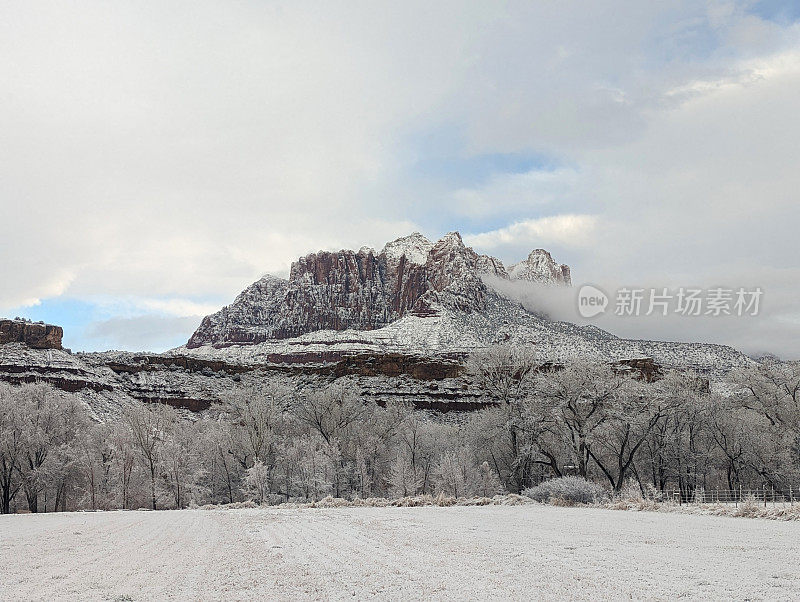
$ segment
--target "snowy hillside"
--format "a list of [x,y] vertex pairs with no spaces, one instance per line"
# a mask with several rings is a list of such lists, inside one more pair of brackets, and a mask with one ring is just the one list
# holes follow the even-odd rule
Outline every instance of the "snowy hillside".
[[679,343],[622,339],[595,327],[581,327],[565,322],[554,322],[535,316],[492,290],[486,290],[483,311],[463,312],[436,305],[429,316],[407,315],[382,328],[368,331],[352,330],[321,330],[293,338],[268,341],[253,345],[232,345],[219,348],[211,345],[194,348],[181,347],[169,353],[255,364],[282,356],[289,362],[317,354],[330,357],[353,353],[408,353],[454,357],[463,357],[473,351],[495,343],[505,342],[531,345],[543,361],[561,362],[575,357],[614,360],[648,357],[665,368],[693,369],[708,375],[721,375],[733,368],[750,364],[749,358],[732,348],[720,345],[696,343]]

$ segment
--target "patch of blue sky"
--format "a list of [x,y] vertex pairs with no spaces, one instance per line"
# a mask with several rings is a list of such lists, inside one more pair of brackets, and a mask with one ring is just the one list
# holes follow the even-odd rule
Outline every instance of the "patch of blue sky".
[[64,330],[64,346],[69,348],[84,349],[84,339],[83,335],[88,324],[98,320],[106,319],[112,315],[103,310],[102,306],[86,301],[67,298],[47,299],[36,305],[18,308],[13,308],[7,311],[8,317],[21,317],[36,321],[40,321],[61,326]]
[[527,173],[533,171],[551,171],[559,165],[552,157],[536,153],[491,153],[469,156],[450,155],[446,156],[431,156],[423,158],[409,168],[411,173],[418,177],[435,179],[459,188],[469,188],[481,186],[497,175]]
[[[707,59],[721,52],[725,55],[735,54],[737,49],[736,45],[731,45],[726,29],[718,27],[710,17],[707,9],[704,4],[698,3],[694,14],[686,15],[679,19],[662,19],[657,22],[647,37],[651,41],[645,53],[646,68],[652,68],[662,64],[669,64],[679,60],[696,63]],[[800,21],[800,0],[753,0],[740,4],[740,11],[783,26],[788,26]]]
[[647,37],[650,41],[641,56],[642,63],[641,68],[648,70],[657,70],[678,61],[694,63],[707,59],[718,52],[724,41],[720,31],[712,25],[706,12],[698,5],[699,12],[693,16],[681,19],[677,23],[672,19],[668,19],[654,23],[653,27]]
[[[453,124],[441,124],[407,135],[402,146],[405,150],[401,159],[401,178],[408,188],[424,192],[415,199],[409,199],[405,206],[410,212],[409,217],[419,223],[431,237],[453,230],[464,232],[485,231],[507,226],[510,220],[536,217],[528,211],[506,211],[499,207],[489,215],[471,216],[457,210],[453,205],[453,194],[460,190],[479,190],[488,185],[495,179],[538,171],[549,172],[565,167],[560,157],[530,149],[511,152],[476,152],[472,151],[462,128]],[[431,202],[438,197],[442,202]]]
[[404,170],[410,178],[434,181],[452,188],[476,187],[486,183],[494,176],[501,174],[525,173],[536,170],[554,170],[562,164],[557,157],[530,150],[511,152],[471,152],[463,130],[457,126],[446,124],[415,133],[408,137],[404,146],[407,150]]
[[[35,321],[40,321],[61,326],[64,331],[63,345],[68,348],[80,351],[104,350],[118,346],[118,340],[111,337],[98,335],[95,327],[100,323],[111,320],[136,319],[146,317],[161,319],[166,323],[180,319],[158,311],[149,311],[138,306],[134,299],[103,297],[80,299],[65,297],[43,299],[38,305],[4,310],[3,315],[10,317],[21,317]],[[164,332],[161,337],[152,332],[152,346],[149,350],[159,350],[177,346],[187,341],[182,332],[178,334]],[[204,299],[195,301],[199,303],[209,302]]]
[[763,19],[775,22],[782,25],[788,25],[800,21],[800,1],[796,0],[758,0],[749,4],[746,10],[751,14],[753,14]]

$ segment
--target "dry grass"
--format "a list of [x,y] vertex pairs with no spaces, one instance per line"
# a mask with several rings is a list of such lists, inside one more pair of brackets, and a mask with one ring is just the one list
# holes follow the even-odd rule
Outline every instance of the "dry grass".
[[[645,498],[636,492],[628,490],[608,501],[592,504],[579,504],[572,501],[554,497],[546,505],[565,507],[590,507],[621,511],[675,513],[717,516],[725,516],[786,521],[800,521],[800,504],[786,505],[765,505],[753,497],[747,498],[737,505],[714,503],[691,503],[681,505],[673,501],[661,501]],[[427,495],[403,497],[395,499],[379,498],[358,498],[351,500],[329,496],[314,502],[289,502],[266,507],[284,509],[291,509],[381,507],[414,507],[497,506],[540,505],[540,503],[523,496],[515,494],[498,495],[491,498],[485,497],[455,498],[441,493],[437,496]],[[261,507],[251,500],[231,504],[211,505],[201,506],[203,510],[256,508]]]
[[[537,503],[526,497],[515,494],[498,495],[491,498],[485,497],[455,498],[441,493],[437,496],[427,495],[403,497],[395,499],[379,498],[357,498],[351,500],[329,496],[315,502],[288,502],[266,507],[284,509],[325,508],[382,507],[413,507],[436,506],[440,507],[463,506],[484,506],[495,505],[514,506],[532,504]],[[210,504],[199,507],[204,510],[254,508],[260,507],[254,502],[249,500],[242,502],[235,502],[231,504]]]
[[687,514],[755,518],[771,520],[794,521],[800,521],[800,504],[778,505],[765,504],[752,496],[746,498],[738,504],[706,503],[697,503],[679,504],[673,501],[658,501],[637,496],[628,497],[620,496],[610,501],[597,506],[614,510],[635,511],[670,512]]

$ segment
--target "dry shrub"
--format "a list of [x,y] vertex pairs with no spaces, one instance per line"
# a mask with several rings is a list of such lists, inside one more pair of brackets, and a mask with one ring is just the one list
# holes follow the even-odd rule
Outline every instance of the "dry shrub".
[[458,499],[457,505],[464,506],[480,506],[491,505],[494,503],[493,498],[485,497],[477,497],[473,498]]
[[390,501],[390,506],[401,507],[417,507],[434,505],[434,498],[430,495],[426,494],[421,496],[409,496]]
[[532,499],[522,495],[511,493],[513,494],[500,495],[493,497],[493,503],[497,505],[510,505],[514,506],[519,505],[527,505],[532,503]]
[[329,495],[318,501],[310,503],[310,507],[315,508],[333,508],[348,507],[353,506],[351,502],[345,499],[339,498],[335,498]]
[[555,504],[555,500],[559,500],[559,505],[594,504],[607,497],[605,489],[599,485],[580,477],[568,476],[553,479],[543,482],[536,486],[522,491],[524,495],[538,502]]
[[436,506],[444,507],[453,506],[456,502],[456,498],[447,496],[442,490],[436,498],[434,502]]
[[761,515],[763,508],[753,494],[749,494],[745,499],[740,502],[733,513],[735,516],[748,517],[756,517]]

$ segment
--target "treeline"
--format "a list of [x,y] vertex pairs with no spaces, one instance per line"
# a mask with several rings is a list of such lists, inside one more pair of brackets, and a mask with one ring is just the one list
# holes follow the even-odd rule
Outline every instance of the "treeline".
[[449,496],[491,496],[503,491],[519,492],[548,478],[576,474],[615,490],[634,482],[645,494],[678,488],[689,498],[697,489],[774,487],[781,490],[800,483],[800,369],[797,364],[766,362],[735,373],[720,391],[709,391],[705,381],[692,374],[670,373],[652,384],[602,363],[575,361],[557,369],[549,368],[523,347],[498,346],[475,354],[467,364],[475,381],[497,405],[477,412],[444,417],[417,411],[405,403],[383,407],[361,398],[351,380],[305,383],[300,389],[277,383],[231,391],[220,405],[200,416],[188,416],[162,404],[138,404],[125,408],[119,419],[98,423],[75,397],[44,384],[0,387],[0,509],[4,514],[22,509],[34,512],[81,509],[175,508],[252,499],[260,504],[337,497],[400,497],[443,492]]

